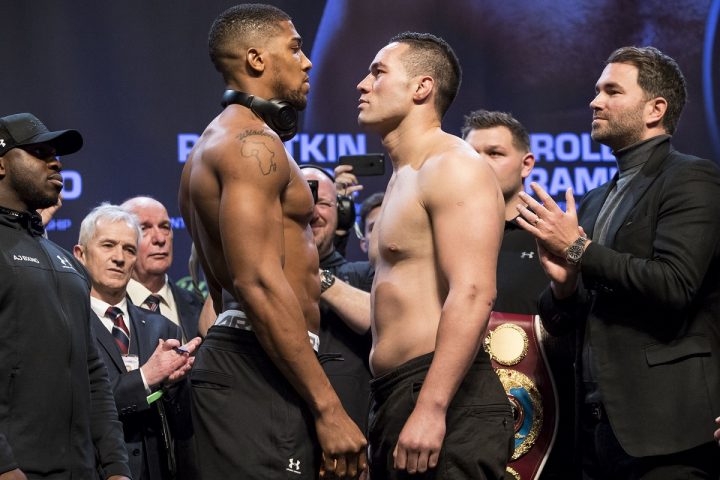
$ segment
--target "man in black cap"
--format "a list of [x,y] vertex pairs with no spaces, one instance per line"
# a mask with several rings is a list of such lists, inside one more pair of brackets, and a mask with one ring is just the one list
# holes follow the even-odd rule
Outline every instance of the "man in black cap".
[[0,391],[0,479],[50,478],[55,479],[84,478],[106,478],[118,480],[128,478],[127,455],[105,367],[98,355],[90,330],[89,282],[82,267],[72,255],[42,236],[43,226],[36,210],[56,204],[63,185],[60,162],[56,156],[78,152],[83,142],[80,133],[74,130],[51,132],[32,114],[23,113],[0,118],[0,280],[0,376],[4,383]]

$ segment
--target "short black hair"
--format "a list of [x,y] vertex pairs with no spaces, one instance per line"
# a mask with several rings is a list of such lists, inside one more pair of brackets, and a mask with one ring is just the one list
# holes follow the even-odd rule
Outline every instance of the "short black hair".
[[361,231],[364,235],[365,230],[366,222],[367,217],[371,211],[378,207],[382,205],[384,198],[384,192],[376,192],[371,195],[364,200],[361,205],[359,213],[360,220],[358,225]]
[[243,49],[248,48],[251,42],[258,37],[268,37],[278,32],[281,28],[280,22],[292,20],[287,13],[274,6],[262,4],[240,4],[226,10],[217,17],[213,23],[209,32],[208,43],[210,58],[216,68],[226,80],[229,76],[227,59],[238,59]]
[[402,56],[402,61],[409,75],[413,76],[427,74],[433,78],[438,88],[436,98],[436,108],[441,119],[444,116],[457,95],[461,83],[462,71],[457,55],[445,40],[429,33],[404,32],[392,37],[389,43],[397,42],[407,44],[411,48]]
[[464,125],[461,131],[463,139],[466,139],[468,134],[473,130],[480,129],[487,129],[497,127],[505,127],[510,131],[512,138],[513,144],[517,150],[526,153],[530,151],[530,142],[529,135],[525,127],[509,113],[498,111],[490,111],[481,109],[473,111],[464,117]]
[[687,85],[686,80],[679,66],[675,60],[654,47],[650,46],[643,47],[627,46],[615,50],[607,59],[606,64],[615,63],[623,63],[630,64],[638,68],[638,84],[646,94],[648,99],[662,96],[667,102],[667,109],[662,119],[662,123],[668,133],[674,133],[687,99]]

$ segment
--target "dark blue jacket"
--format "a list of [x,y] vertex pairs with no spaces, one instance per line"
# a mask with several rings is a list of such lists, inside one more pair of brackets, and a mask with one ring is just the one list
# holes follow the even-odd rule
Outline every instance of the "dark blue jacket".
[[20,213],[0,208],[0,383],[0,473],[19,468],[30,478],[65,479],[86,479],[97,478],[96,466],[100,466],[107,475],[129,475],[127,456],[106,370],[94,344],[90,321],[89,283],[83,268],[72,255],[42,236],[43,229],[38,214]]
[[[156,401],[163,404],[167,420],[163,422],[156,404],[147,404],[147,394],[139,369],[128,372],[112,336],[99,318],[93,313],[96,338],[99,350],[107,367],[120,420],[122,421],[133,479],[138,480],[161,480],[171,478],[168,467],[166,450],[162,431],[164,422],[171,431],[176,430],[173,420],[178,416],[182,407],[178,401],[187,385],[185,379],[164,392],[163,399]],[[180,339],[180,329],[162,315],[138,307],[128,301],[127,305],[131,335],[129,353],[137,355],[140,367],[147,362],[157,347],[159,339]]]

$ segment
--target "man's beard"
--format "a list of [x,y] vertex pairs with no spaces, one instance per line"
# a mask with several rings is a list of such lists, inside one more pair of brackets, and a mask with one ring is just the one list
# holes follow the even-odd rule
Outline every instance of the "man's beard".
[[301,111],[305,109],[307,104],[307,97],[301,91],[298,90],[294,91],[287,91],[281,98],[291,104],[296,110]]
[[279,76],[277,71],[274,72],[275,81],[273,86],[273,90],[276,94],[275,99],[280,100],[284,100],[294,107],[296,110],[301,111],[305,109],[307,104],[307,95],[302,92],[302,84],[297,90],[290,90],[278,80]]
[[51,194],[44,190],[38,185],[39,183],[36,179],[32,178],[25,172],[15,168],[12,162],[8,162],[8,173],[11,173],[12,185],[19,199],[27,206],[28,210],[34,210],[48,208],[58,203],[59,192]]
[[593,128],[591,132],[591,138],[597,142],[606,145],[615,151],[634,144],[641,140],[643,131],[642,107],[638,105],[637,109],[621,113],[613,120],[604,119],[598,128]]

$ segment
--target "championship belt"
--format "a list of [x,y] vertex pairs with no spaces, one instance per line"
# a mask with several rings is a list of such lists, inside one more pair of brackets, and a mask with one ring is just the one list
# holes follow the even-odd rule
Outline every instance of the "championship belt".
[[515,449],[507,469],[508,477],[518,480],[533,480],[539,478],[554,443],[558,422],[557,407],[558,403],[557,394],[544,349],[541,340],[539,316],[492,312],[489,320],[488,331],[483,343],[485,351],[490,355],[493,366],[513,407],[514,417]]

